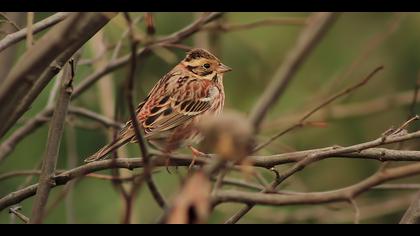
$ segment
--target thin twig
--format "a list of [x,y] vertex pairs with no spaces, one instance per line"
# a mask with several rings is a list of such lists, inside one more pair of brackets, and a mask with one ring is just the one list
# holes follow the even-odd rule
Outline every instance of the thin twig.
[[240,30],[244,30],[251,29],[259,27],[264,27],[271,26],[282,25],[301,26],[307,24],[309,18],[297,17],[280,17],[276,18],[269,18],[256,21],[248,23],[238,24],[221,24],[209,26],[205,27],[204,30],[217,31],[228,32]]
[[166,208],[166,202],[161,194],[158,190],[155,184],[152,179],[151,172],[152,168],[151,163],[149,152],[138,123],[133,102],[133,95],[134,81],[136,65],[136,55],[138,42],[134,35],[134,32],[131,18],[127,12],[124,15],[129,27],[129,34],[131,42],[131,64],[126,86],[126,96],[131,119],[131,123],[135,132],[135,135],[139,145],[139,147],[143,157],[145,165],[144,168],[145,179],[150,191],[155,200],[161,208]]
[[109,118],[98,113],[92,111],[85,108],[74,106],[70,106],[69,109],[69,114],[72,114],[87,118],[95,121],[98,122],[106,127],[112,127],[117,129],[121,129],[124,125],[124,124],[117,121],[115,121]]
[[309,23],[302,31],[294,47],[289,52],[280,68],[278,69],[270,83],[251,111],[250,118],[252,125],[258,130],[259,127],[270,107],[276,103],[283,94],[300,66],[301,66],[307,57],[312,51],[320,40],[331,26],[336,17],[336,13],[314,13],[314,15]]
[[[72,13],[68,12],[59,12],[38,22],[33,25],[33,34],[35,34],[45,29],[54,25],[63,20]],[[28,29],[26,28],[25,28],[11,34],[6,35],[0,42],[0,52],[12,45],[22,40],[26,37]]]
[[[258,190],[260,191],[264,189],[264,187],[260,185],[255,184],[246,182],[238,179],[226,178],[224,178],[222,182],[222,184],[236,186],[250,189],[251,190]],[[216,180],[213,176],[212,179],[212,180]]]
[[25,223],[29,223],[29,218],[24,215],[18,211],[22,208],[19,206],[16,207],[13,207],[9,209],[9,213],[12,214],[14,214],[16,216]]
[[[48,71],[50,64],[58,57],[70,48],[73,52],[69,55],[69,57],[77,51],[85,42],[105,25],[112,18],[101,13],[73,13],[68,18],[48,32],[31,48],[24,53],[20,59],[12,69],[4,81],[0,90],[0,105],[2,108],[0,111],[0,119],[4,121],[0,126],[0,138],[7,132],[20,116],[11,115],[16,109],[16,104],[19,104],[20,102],[40,79],[44,71]],[[27,108],[33,103],[33,99],[26,104],[21,105]],[[51,77],[47,82],[53,78]],[[10,119],[14,122],[9,121]]]
[[[360,145],[366,147],[374,144],[371,142],[360,144],[354,148],[356,146],[349,146],[355,151],[352,153],[330,152],[328,151],[340,149],[329,148],[319,149],[289,153],[292,158],[285,156],[281,156],[276,160],[270,159],[270,156],[260,156],[259,159],[253,156],[252,160],[255,166],[268,167],[278,164],[282,164],[299,161],[305,159],[308,155],[315,156],[312,154],[325,155],[323,159],[330,157],[362,158],[370,152],[372,159],[380,161],[386,160],[399,161],[420,161],[420,151],[390,150],[379,148],[371,148],[359,152]],[[55,183],[54,187],[65,184],[70,181],[81,176],[84,176],[94,172],[106,169],[121,168],[131,169],[144,167],[144,163],[142,158],[121,158],[114,160],[106,160],[89,163],[61,173],[55,176]],[[34,195],[39,184],[35,184],[6,195],[0,199],[0,210],[19,202]],[[189,166],[192,160],[192,156],[176,155],[170,155],[171,161],[169,166]],[[382,144],[394,143],[414,139],[420,138],[420,131],[408,134],[394,137],[388,137]],[[161,153],[155,153],[156,157],[153,161],[155,166],[167,166],[166,160]],[[196,164],[204,164],[210,161],[206,158],[196,158]],[[284,178],[284,175],[280,175],[276,178],[280,179]]]
[[[67,158],[67,169],[71,169],[76,167],[78,161],[77,142],[76,131],[74,127],[67,125],[66,136]],[[67,191],[65,197],[65,201],[66,219],[68,224],[75,224],[76,220],[74,194],[75,182],[71,182],[66,185]]]
[[33,28],[34,12],[28,12],[27,15],[27,26],[26,43],[26,44],[28,50],[32,46],[34,42],[33,37]]
[[6,22],[14,27],[16,30],[17,31],[21,30],[19,26],[12,20],[8,17],[6,13],[0,12],[0,16],[4,18],[5,18],[5,22]]
[[420,87],[420,70],[418,74],[418,80],[417,78],[416,83],[414,87],[413,97],[410,105],[409,110],[408,118],[413,117],[416,113],[416,106],[418,99],[418,95]]
[[359,224],[360,222],[360,210],[358,206],[356,201],[354,199],[350,199],[349,201],[352,206],[354,210],[354,224]]
[[415,195],[410,205],[403,216],[399,223],[402,224],[419,224],[420,222],[420,191],[418,191]]
[[379,190],[420,190],[420,184],[383,184],[378,186],[377,186],[372,189]]
[[[394,108],[398,108],[402,106],[410,106],[413,101],[413,91],[412,90],[408,91],[400,92],[399,93],[387,95],[375,98],[365,101],[348,103],[344,104],[338,104],[330,106],[329,108],[324,110],[320,110],[315,114],[311,117],[316,120],[335,120],[356,117],[366,116],[390,110]],[[265,130],[271,130],[282,125],[294,122],[299,119],[307,113],[306,109],[304,112],[295,112],[291,114],[286,114],[282,116],[277,119],[274,119],[265,123],[262,128]],[[417,103],[420,99],[418,95],[416,101]],[[415,114],[408,116],[407,119],[414,116]]]
[[[116,45],[112,54],[110,61],[114,61],[117,57],[120,51],[124,38],[127,37],[129,33],[129,29],[126,29],[121,36]],[[142,14],[142,16],[136,17],[138,18],[133,19],[133,23],[134,25],[138,23],[139,22],[144,19]]]
[[[270,185],[273,190],[285,180],[297,172],[303,170],[307,166],[313,163],[313,162],[321,160],[327,157],[342,154],[346,154],[354,152],[360,152],[367,149],[388,143],[394,143],[404,141],[398,138],[405,136],[404,134],[398,135],[383,136],[372,141],[354,145],[347,147],[338,147],[322,151],[307,155],[305,158],[299,161],[276,178]],[[235,223],[247,213],[252,209],[255,204],[249,204],[241,209],[226,221],[225,223]],[[271,190],[269,188],[265,188],[263,192],[267,192]]]
[[369,56],[371,56],[373,52],[379,48],[393,33],[395,33],[401,24],[401,22],[404,17],[406,13],[395,13],[395,15],[388,21],[385,29],[375,34],[364,44],[362,49],[359,55],[355,58],[344,72],[333,80],[330,84],[330,86],[326,86],[327,95],[334,91],[334,90],[339,84],[341,82],[350,77],[360,66],[364,65],[367,60],[369,60]]
[[347,88],[332,96],[315,107],[305,114],[303,116],[297,123],[289,127],[275,135],[271,137],[265,142],[254,148],[253,152],[256,152],[260,150],[268,145],[278,138],[291,131],[295,129],[303,126],[305,121],[311,116],[319,110],[328,105],[339,98],[346,95],[359,88],[366,84],[369,80],[373,78],[376,73],[383,69],[383,65],[375,69],[367,76],[361,81],[358,83],[348,88]]
[[364,180],[355,184],[344,188],[323,192],[301,193],[303,194],[284,195],[260,193],[253,193],[249,192],[228,190],[220,191],[214,196],[213,204],[216,205],[227,202],[239,202],[251,205],[259,204],[266,205],[274,205],[278,206],[283,205],[310,204],[317,204],[344,201],[348,201],[369,190],[375,186],[388,181],[420,174],[420,163],[416,163],[401,167],[390,168],[385,172],[378,172]]

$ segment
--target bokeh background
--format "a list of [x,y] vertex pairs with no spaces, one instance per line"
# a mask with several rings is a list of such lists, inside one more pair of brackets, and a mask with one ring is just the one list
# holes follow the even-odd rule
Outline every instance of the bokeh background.
[[[267,154],[337,145],[349,145],[374,139],[392,126],[397,126],[407,119],[414,87],[419,76],[420,62],[420,13],[341,13],[338,19],[300,69],[284,96],[269,112],[258,140],[263,141],[273,134],[282,130],[297,121],[301,114],[336,92],[358,82],[375,68],[381,65],[385,68],[366,85],[344,98],[339,100],[316,114],[309,120],[325,122],[325,127],[305,127],[282,137],[259,153]],[[306,18],[310,13],[225,13],[221,24],[243,24],[270,18],[296,19],[295,23],[287,23],[230,31],[215,30],[197,34],[182,43],[191,46],[206,46],[234,70],[225,76],[226,108],[248,114],[294,44]],[[76,182],[72,195],[72,210],[66,208],[69,200],[61,199],[47,215],[45,223],[120,223],[124,203],[110,181],[91,178],[85,178]],[[374,173],[381,163],[367,160],[329,159],[314,164],[287,180],[280,189],[298,191],[324,191],[351,185]],[[353,223],[354,210],[350,204],[341,203],[315,206],[256,207],[239,223]],[[58,169],[67,169],[69,156],[76,155],[77,165],[83,164],[83,159],[107,142],[108,130],[86,119],[70,116],[61,145]],[[361,211],[361,223],[397,223],[408,206],[415,191],[403,190],[372,190],[356,199]],[[122,112],[122,122],[129,116],[121,99],[123,84],[128,72],[128,65],[113,72],[101,85],[97,84],[72,103],[108,115],[114,113],[114,102]],[[140,102],[156,81],[173,67],[186,54],[178,49],[159,51],[139,60],[136,73],[136,101]],[[49,126],[44,125],[20,143],[13,152],[0,166],[0,174],[15,170],[28,170],[36,167],[43,156]],[[123,17],[119,15],[102,30],[102,39],[92,39],[84,47],[82,59],[96,58],[100,52],[98,42],[102,42],[111,49],[93,64],[78,65],[75,83],[79,83],[102,63],[110,60],[113,48],[126,28]],[[154,13],[156,36],[163,36],[179,30],[198,17],[199,13]],[[152,198],[147,188],[143,186],[136,198],[133,211],[133,223],[154,223],[162,212]],[[168,200],[175,196],[180,186],[181,177],[186,175],[185,167],[181,167],[169,174],[163,169],[154,175],[157,184]],[[210,223],[221,223],[240,208],[241,204],[223,204],[216,208],[210,218]],[[23,118],[22,122],[32,117],[44,108],[54,82],[51,82]],[[27,176],[10,178],[0,182],[0,197],[15,190],[24,182]],[[120,155],[136,157],[139,153],[137,145],[129,145]],[[64,187],[53,188],[49,201],[50,205],[60,198]],[[8,56],[13,63],[25,51],[25,41],[18,43],[15,57]],[[30,215],[33,198],[29,198],[20,204],[25,215]],[[10,223],[10,214],[5,210],[0,213],[0,223]],[[125,37],[119,56],[129,53],[129,41]],[[136,23],[139,36],[145,35],[144,20]],[[403,147],[409,149],[419,149],[419,142],[409,142]],[[39,21],[53,13],[35,13],[35,21]],[[260,170],[268,182],[274,177],[269,171]],[[410,178],[398,182],[409,183],[418,182],[418,178]],[[143,13],[131,13],[133,18],[141,17]],[[415,130],[420,127],[417,123],[409,128]],[[19,124],[7,134],[5,140]],[[43,34],[35,34],[35,40]],[[20,25],[25,27],[25,19]],[[105,170],[102,174],[111,174]],[[35,183],[35,177],[29,183]]]

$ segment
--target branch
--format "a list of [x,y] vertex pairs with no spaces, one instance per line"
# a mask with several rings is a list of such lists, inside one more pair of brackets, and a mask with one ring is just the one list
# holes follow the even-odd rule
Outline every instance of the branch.
[[[0,163],[12,152],[15,147],[19,142],[30,134],[35,131],[45,123],[50,120],[50,118],[54,110],[50,107],[45,109],[33,118],[27,121],[23,126],[18,129],[6,140],[0,145]],[[69,106],[68,113],[80,116],[82,116],[100,123],[107,127],[122,128],[123,124],[113,120],[94,112],[84,108],[72,106]]]
[[29,49],[34,44],[33,33],[33,28],[34,12],[27,12],[27,26],[26,43],[26,48]]
[[62,84],[60,94],[57,101],[54,113],[52,118],[47,141],[46,153],[44,158],[39,181],[39,186],[33,205],[30,223],[38,224],[43,222],[44,210],[47,202],[49,193],[53,183],[52,178],[54,174],[58,157],[61,139],[63,132],[68,107],[73,89],[72,85],[74,76],[73,59],[65,68],[63,72]]
[[19,206],[15,207],[13,207],[9,209],[9,213],[12,214],[14,214],[16,216],[25,223],[28,223],[29,222],[29,218],[24,215],[18,211],[22,208]]
[[[4,18],[6,20],[1,20],[0,22],[3,23],[3,22],[7,23],[11,26],[16,30],[19,31],[20,29],[20,28],[17,23],[10,18],[6,13],[0,12],[0,16]],[[13,16],[12,17],[13,19]]]
[[[379,138],[372,141],[354,145],[347,147],[338,147],[328,148],[321,151],[310,154],[296,163],[290,168],[285,171],[280,175],[270,184],[269,188],[265,188],[263,192],[267,192],[271,190],[276,188],[279,184],[295,173],[304,169],[308,165],[316,161],[324,159],[328,157],[340,155],[347,154],[354,152],[360,152],[366,149],[386,144],[399,142],[411,139],[420,137],[420,130],[406,135],[402,134],[397,134],[389,136],[383,136]],[[235,223],[248,212],[253,208],[254,204],[249,204],[240,210],[225,222],[227,223]]]
[[347,202],[375,186],[388,181],[420,174],[420,163],[417,163],[406,166],[387,169],[385,172],[379,172],[360,182],[351,186],[345,188],[324,192],[303,193],[290,195],[284,195],[260,193],[255,193],[239,191],[220,191],[214,195],[213,204],[215,205],[226,202],[237,202],[249,204],[275,205],[277,206],[286,205],[309,204],[315,204],[328,203],[342,201],[347,201]]
[[[81,176],[87,175],[91,173],[106,169],[123,168],[133,170],[131,169],[144,167],[144,163],[143,158],[120,158],[116,159],[113,159],[89,163],[64,172],[53,177],[54,183],[52,187],[55,187],[66,184],[68,181],[72,180]],[[18,203],[23,200],[32,196],[36,193],[39,184],[35,184],[9,194],[5,196],[0,199],[0,211],[9,206]],[[189,166],[192,160],[190,157],[171,157],[171,161],[170,165],[179,166]],[[153,166],[166,166],[166,158],[157,158],[153,160]],[[196,163],[200,163],[201,159],[197,158]]]
[[50,109],[46,109],[39,113],[33,118],[27,121],[23,126],[18,129],[6,140],[0,145],[0,163],[5,160],[5,159],[13,150],[17,144],[31,133],[48,121],[53,112],[53,108],[48,108]]
[[340,85],[344,80],[350,78],[351,75],[366,62],[373,53],[375,51],[393,34],[396,32],[406,14],[407,13],[394,13],[394,16],[387,22],[386,27],[382,30],[376,33],[371,37],[364,43],[362,48],[358,55],[354,58],[350,65],[338,76],[331,81],[328,86],[326,86],[321,90],[325,90],[321,94],[326,91],[326,95],[334,91],[334,89]]
[[69,108],[68,112],[75,115],[82,116],[100,123],[106,127],[112,127],[117,129],[121,129],[124,125],[124,124],[109,118],[98,113],[92,111],[85,108],[73,106],[69,106]]
[[[277,212],[273,212],[269,214],[264,214],[263,212],[259,211],[257,216],[259,220],[263,220],[272,223],[292,223],[305,222],[328,223],[349,223],[353,217],[354,213],[349,211],[342,210],[338,210],[335,208],[327,206],[318,206],[312,207],[305,207],[291,211],[283,212],[285,211]],[[399,212],[402,208],[407,206],[410,199],[406,196],[398,198],[393,198],[379,202],[374,199],[365,202],[360,206],[361,211],[360,220],[367,220]]]
[[284,25],[293,25],[301,26],[307,24],[307,20],[311,18],[295,17],[279,17],[277,18],[269,18],[256,21],[248,23],[238,24],[220,24],[212,26],[205,27],[203,30],[217,31],[228,32],[240,30],[244,30],[267,26]]
[[262,95],[252,110],[250,116],[251,122],[256,129],[259,127],[270,107],[284,94],[285,90],[300,66],[301,66],[307,57],[327,31],[332,24],[336,17],[336,13],[315,13],[314,17],[310,19],[313,20],[304,28],[300,34],[296,44],[288,54],[284,62],[278,70]]
[[[359,116],[364,116],[389,110],[401,106],[405,106],[409,105],[413,103],[413,91],[405,91],[397,94],[393,94],[380,97],[376,98],[366,101],[358,102],[354,102],[346,104],[340,104],[334,105],[324,110],[320,110],[315,114],[312,117],[317,120],[333,120],[356,117]],[[291,114],[282,116],[277,119],[269,121],[263,125],[263,129],[269,130],[284,124],[293,122],[301,117],[305,115],[306,111],[304,112],[298,112]],[[416,103],[420,100],[420,99],[417,95]]]
[[419,224],[420,222],[420,192],[417,192],[409,207],[406,211],[401,220],[399,223],[402,224]]
[[0,175],[0,181],[5,180],[9,178],[20,176],[37,175],[38,175],[42,172],[39,170],[26,170],[22,171],[14,171],[6,173]]
[[[370,148],[365,150],[348,153],[337,153],[329,154],[322,159],[331,158],[340,158],[363,159],[367,159],[381,161],[420,161],[420,151],[396,150],[389,149],[383,148]],[[251,156],[249,157],[255,166],[270,168],[279,165],[297,162],[301,161],[307,157],[313,155],[322,155],[330,150],[334,150],[334,146],[330,148],[316,149],[274,155],[264,156]]]
[[[114,14],[94,13],[73,13],[68,18],[48,32],[42,38],[38,40],[36,44],[24,53],[21,58],[13,68],[8,75],[0,89],[0,105],[2,108],[0,111],[0,120],[7,120],[16,108],[16,104],[30,91],[33,86],[39,79],[41,75],[58,56],[67,49],[78,45],[75,50],[80,47],[91,37],[107,23]],[[4,135],[6,131],[10,128],[10,122],[0,124],[0,137]]]
[[[34,34],[39,32],[58,23],[63,20],[71,14],[70,12],[59,12],[38,22],[34,24],[32,29]],[[6,35],[0,42],[0,52],[7,48],[8,47],[22,40],[26,37],[28,29],[24,28],[16,32]]]
[[139,126],[133,102],[133,98],[134,82],[136,66],[136,56],[137,46],[138,42],[134,35],[133,25],[131,18],[128,13],[124,13],[125,18],[128,24],[129,29],[129,33],[131,44],[131,64],[129,74],[127,79],[126,88],[126,97],[131,119],[131,123],[135,132],[136,139],[138,142],[140,150],[142,154],[145,166],[144,171],[145,179],[151,193],[157,203],[161,208],[165,208],[167,204],[160,192],[158,191],[157,187],[152,178],[151,173],[151,169],[152,169],[149,152],[142,133]]
[[275,135],[270,138],[265,142],[254,148],[254,152],[256,152],[260,150],[268,145],[278,138],[287,133],[297,128],[301,127],[305,125],[305,121],[315,113],[324,107],[328,105],[339,98],[346,95],[359,88],[366,84],[376,73],[383,69],[383,66],[379,66],[381,67],[378,67],[367,76],[361,81],[358,83],[350,87],[343,90],[327,99],[305,114],[303,116],[297,123],[291,126],[279,133]]
[[[143,158],[118,158],[120,159],[106,160],[89,163],[61,173],[57,173],[54,178],[55,182],[53,187],[63,185],[72,180],[81,176],[97,177],[89,174],[91,173],[107,169],[121,168],[130,169],[140,168],[144,167]],[[420,151],[412,151],[394,150],[375,148],[370,148],[359,153],[346,153],[331,155],[331,157],[364,158],[365,154],[369,159],[369,152],[373,159],[381,161],[420,161]],[[250,158],[254,162],[254,166],[258,166],[266,168],[277,164],[279,165],[302,160],[307,156],[314,153],[323,153],[328,150],[333,150],[333,148],[324,148],[290,153],[271,156],[254,156]],[[0,199],[0,211],[9,206],[20,202],[34,195],[39,184],[35,184],[9,194]],[[192,161],[192,157],[184,155],[170,155],[171,161],[168,165],[164,156],[157,153],[155,159],[153,159],[153,166],[189,166]],[[207,158],[198,158],[194,161],[197,165],[210,163]],[[415,136],[409,135],[412,138],[420,138],[420,130]],[[2,179],[8,178],[11,174],[5,174]],[[252,187],[242,183],[239,185]],[[396,142],[402,141],[400,140],[393,140]],[[232,183],[232,181],[227,181],[227,183]]]
[[[0,53],[1,54],[0,59],[0,83],[4,80],[15,62],[15,60],[18,55],[18,45],[12,45]],[[7,13],[3,13],[4,15],[9,17],[12,22],[17,25],[21,25],[23,22],[25,17],[25,13],[23,12],[9,12]],[[9,34],[15,32],[15,28],[10,24],[3,24],[1,25],[0,26],[0,35],[4,33],[5,34]]]
[[[64,51],[58,58],[54,60],[42,74],[39,79],[18,103],[15,109],[11,115],[7,119],[3,124],[4,129],[7,130],[11,128],[17,121],[30,107],[33,102],[48,84],[61,70],[64,65],[80,46],[81,45],[74,45]],[[49,96],[52,98],[55,96]],[[51,109],[52,111],[52,107],[48,107]],[[52,101],[50,98],[49,102]],[[48,103],[47,106],[50,104]]]

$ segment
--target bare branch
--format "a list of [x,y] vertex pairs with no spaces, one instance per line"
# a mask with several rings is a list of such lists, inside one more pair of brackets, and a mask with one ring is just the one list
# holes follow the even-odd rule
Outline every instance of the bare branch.
[[51,109],[46,109],[39,113],[33,118],[26,122],[25,125],[16,130],[11,136],[0,145],[0,163],[5,160],[5,159],[13,150],[17,144],[31,133],[33,132],[47,122],[53,111],[53,109],[49,108]]
[[[308,165],[312,163],[326,158],[330,156],[334,156],[342,154],[346,154],[354,152],[360,152],[367,149],[389,143],[395,143],[407,140],[407,136],[403,134],[399,135],[383,136],[372,141],[354,145],[347,147],[334,147],[331,149],[326,149],[326,150],[310,154],[301,160],[296,163],[291,167],[285,171],[280,175],[271,183],[270,187],[273,189],[275,188],[286,179],[291,176],[295,173],[304,169]],[[239,210],[239,211],[226,221],[226,223],[235,223],[248,212],[253,208],[254,204],[248,204],[247,206]],[[410,139],[414,136],[420,135],[420,131],[419,131],[409,134]],[[269,188],[265,188],[263,192],[271,191]]]
[[[349,104],[339,104],[331,106],[325,110],[320,110],[315,114],[311,117],[316,120],[334,120],[354,117],[365,116],[372,114],[383,112],[389,110],[393,108],[397,108],[401,106],[409,106],[413,101],[413,92],[411,91],[399,92],[401,93],[392,94],[380,97],[365,101],[348,103]],[[276,119],[267,122],[263,125],[263,129],[269,130],[278,127],[278,126],[294,122],[302,117],[306,114],[306,110],[305,112],[298,112],[284,115]],[[416,101],[417,103],[420,99],[418,96]]]
[[128,13],[124,13],[125,18],[128,24],[129,29],[129,33],[131,44],[131,64],[129,74],[127,79],[126,88],[126,97],[131,119],[131,123],[134,129],[136,138],[145,163],[144,170],[145,179],[151,193],[158,205],[162,208],[166,208],[166,202],[162,195],[157,188],[157,187],[152,178],[151,171],[152,169],[151,162],[149,153],[147,145],[144,139],[137,120],[137,116],[135,110],[133,102],[133,95],[134,83],[136,64],[136,58],[137,46],[138,42],[136,38],[135,38],[133,26],[131,18]]
[[[8,120],[19,101],[30,91],[33,85],[39,81],[41,75],[48,67],[61,53],[69,48],[76,50],[81,47],[84,43],[106,24],[111,18],[101,13],[74,13],[38,40],[36,44],[24,54],[8,75],[0,89],[0,105],[2,108],[0,111],[0,120]],[[0,124],[0,137],[4,135],[11,125],[9,122]],[[11,118],[16,119],[16,117]]]
[[418,74],[418,80],[417,78],[416,83],[414,87],[413,97],[411,103],[409,110],[409,115],[407,116],[411,117],[415,115],[416,114],[415,110],[418,99],[418,95],[420,87],[420,70]]
[[333,92],[335,88],[339,85],[339,83],[350,77],[356,70],[356,69],[365,64],[374,51],[378,49],[392,34],[396,32],[400,25],[402,20],[407,13],[395,13],[395,15],[388,21],[386,26],[384,30],[380,31],[372,36],[364,45],[359,55],[355,58],[344,72],[333,80],[330,85],[325,87],[328,93]]
[[309,18],[297,17],[278,17],[276,18],[268,18],[260,20],[254,22],[239,24],[220,24],[212,26],[208,26],[204,28],[204,30],[217,31],[228,32],[240,30],[246,30],[261,27],[273,26],[282,25],[301,26],[307,24]]
[[348,201],[367,191],[375,186],[388,181],[420,174],[420,163],[416,163],[401,167],[397,167],[388,169],[384,172],[379,172],[360,182],[351,186],[340,189],[324,192],[317,192],[289,195],[284,195],[261,193],[256,193],[228,190],[218,192],[214,197],[214,204],[216,205],[225,202],[239,202],[248,204],[277,205],[275,206],[285,205],[308,204],[317,204],[344,201]]
[[27,15],[27,26],[26,43],[27,48],[28,50],[32,46],[34,42],[33,35],[33,28],[34,12],[28,12]]
[[25,223],[29,223],[29,218],[24,215],[18,211],[22,208],[19,206],[16,207],[13,207],[9,209],[9,213],[12,214],[13,214],[23,221]]
[[402,224],[419,224],[420,222],[420,191],[416,193],[412,201],[412,202],[399,223]]
[[26,170],[22,171],[14,171],[6,173],[0,175],[0,181],[8,179],[14,177],[21,176],[34,175],[38,175],[42,172],[39,170]]
[[[348,153],[335,153],[325,158],[341,158],[364,159],[382,161],[420,161],[420,151],[399,150],[395,150],[382,148],[370,148],[365,150]],[[270,168],[274,166],[279,165],[296,162],[298,162],[311,155],[323,153],[327,152],[330,150],[334,150],[335,147],[331,147],[329,148],[325,148],[309,150],[288,153],[272,155],[264,156],[251,156],[250,159],[254,164],[256,166]]]
[[372,189],[379,190],[420,190],[420,184],[383,184],[378,186],[377,186]]
[[311,116],[319,110],[328,105],[339,98],[346,95],[359,88],[366,84],[376,73],[383,69],[383,66],[379,66],[360,82],[350,87],[343,90],[324,101],[322,102],[314,108],[305,114],[303,116],[297,123],[287,128],[281,132],[275,135],[270,138],[265,142],[254,148],[254,152],[256,152],[260,150],[271,143],[278,138],[287,133],[297,128],[304,126],[304,122]]
[[55,171],[61,139],[64,128],[65,120],[70,99],[73,89],[74,68],[73,59],[65,68],[63,72],[62,84],[59,98],[58,98],[50,127],[47,142],[46,153],[44,158],[39,181],[39,187],[34,201],[30,223],[42,223],[44,214],[44,210],[47,202],[50,190],[53,184],[52,178],[55,172]]
[[253,108],[250,116],[251,122],[256,129],[258,129],[266,114],[269,108],[284,94],[285,90],[300,66],[302,65],[304,61],[332,24],[336,17],[336,13],[314,13],[315,15],[311,18],[311,22],[304,28],[299,36],[296,44],[288,54],[284,62],[275,74],[269,85],[267,86],[266,90]]
[[6,13],[0,12],[0,16],[4,18],[6,20],[2,20],[2,22],[5,22],[9,24],[14,27],[17,32],[18,30],[19,32],[20,28],[17,24],[18,23],[14,22],[11,18],[10,19]]
[[[70,181],[81,176],[92,176],[88,174],[106,169],[121,168],[131,169],[144,167],[144,163],[142,158],[120,158],[113,160],[106,160],[89,163],[64,172],[58,174],[54,177],[55,183],[53,187],[65,184]],[[340,157],[359,158],[372,157],[371,159],[377,160],[402,161],[420,161],[420,151],[389,150],[377,148],[371,148],[358,153],[358,152],[351,153],[331,154],[331,157]],[[316,153],[325,154],[326,151],[335,149],[331,148],[325,148],[323,149],[318,149],[289,153],[290,157],[278,155],[279,156],[267,156],[251,157],[251,159],[254,163],[254,166],[266,167],[277,165],[303,160],[308,155]],[[0,199],[0,210],[1,210],[11,205],[16,204],[27,198],[31,197],[35,194],[38,184],[35,184],[9,194]],[[192,157],[183,155],[170,155],[171,161],[169,166],[189,166],[192,160]],[[153,166],[167,166],[166,159],[162,154],[156,153],[156,157],[153,161]],[[204,164],[209,163],[209,160],[205,158],[198,158],[194,161],[198,164]],[[408,137],[413,138],[420,138],[420,131],[417,131],[415,135],[409,134]],[[402,140],[393,140],[393,142],[398,142]],[[278,158],[278,160],[273,160],[274,158]],[[282,178],[280,175],[278,178]]]
[[82,107],[70,106],[68,111],[70,115],[71,114],[72,114],[88,118],[89,119],[96,121],[100,123],[106,127],[112,127],[118,129],[120,129],[125,125],[121,123],[113,120],[107,117]]
[[[35,34],[45,29],[54,25],[63,20],[72,13],[68,12],[59,12],[34,24],[33,27],[33,33]],[[8,47],[22,40],[26,37],[28,29],[26,28],[25,28],[11,34],[9,34],[0,41],[0,52],[7,48]]]

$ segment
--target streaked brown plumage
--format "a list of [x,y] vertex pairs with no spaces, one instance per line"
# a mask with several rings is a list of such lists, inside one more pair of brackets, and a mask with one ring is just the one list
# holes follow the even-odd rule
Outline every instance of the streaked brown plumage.
[[[136,112],[139,125],[143,128],[146,140],[163,148],[169,152],[184,144],[192,144],[200,141],[200,135],[196,124],[204,117],[208,115],[219,115],[223,109],[225,96],[223,85],[223,74],[231,69],[220,62],[220,60],[209,52],[203,49],[193,49],[187,53],[186,57],[168,73],[158,81],[144,101],[138,105]],[[89,162],[103,159],[110,153],[121,146],[129,142],[137,142],[131,121],[128,121],[125,126],[120,132],[115,141],[103,147],[97,152],[84,161]]]

